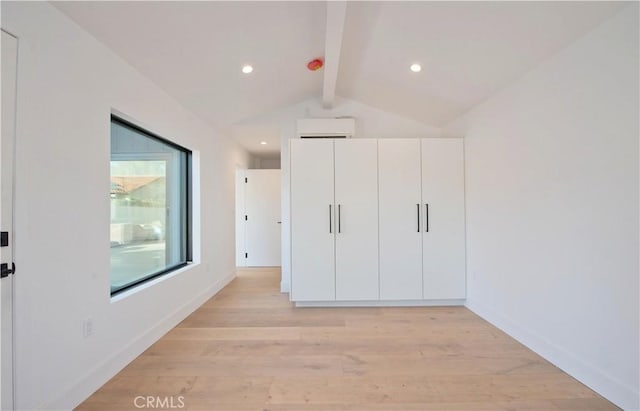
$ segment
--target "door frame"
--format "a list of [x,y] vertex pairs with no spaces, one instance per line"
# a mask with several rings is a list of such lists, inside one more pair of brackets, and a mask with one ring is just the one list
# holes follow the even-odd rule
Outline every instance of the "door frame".
[[[11,68],[8,72],[3,60],[2,74],[11,76],[8,84],[12,86],[8,112],[6,102],[3,106],[3,117],[8,116],[2,120],[3,129],[0,138],[0,190],[3,194],[0,198],[0,211],[2,215],[2,231],[8,231],[8,246],[2,248],[0,255],[3,263],[7,263],[10,270],[15,260],[15,220],[14,216],[15,202],[15,157],[17,98],[18,37],[0,28],[3,42],[8,41],[12,42],[9,49],[5,43],[2,54],[3,58],[11,58]],[[7,293],[9,300],[8,307],[9,313],[3,312],[0,316],[0,325],[3,331],[0,340],[0,409],[5,410],[13,410],[15,406],[15,311],[15,280],[13,275],[9,275],[2,279],[2,286],[0,286],[0,299],[3,299],[3,294]],[[0,300],[0,308],[5,304]]]

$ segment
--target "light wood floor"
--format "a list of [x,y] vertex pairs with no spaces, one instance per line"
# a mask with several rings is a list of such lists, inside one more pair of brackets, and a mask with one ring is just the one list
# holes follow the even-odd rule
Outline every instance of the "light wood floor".
[[78,410],[137,410],[134,403],[136,396],[172,397],[176,408],[182,395],[185,410],[267,410],[272,411],[421,410],[608,410],[617,408],[594,392],[463,307],[407,308],[293,308],[286,294],[279,293],[279,269],[250,269],[239,271],[238,278],[153,345],[81,405]]

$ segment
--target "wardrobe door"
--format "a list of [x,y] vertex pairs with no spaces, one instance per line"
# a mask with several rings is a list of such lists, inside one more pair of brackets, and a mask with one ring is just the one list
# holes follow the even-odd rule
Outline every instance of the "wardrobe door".
[[466,290],[465,259],[465,227],[463,143],[462,139],[422,139],[422,204],[424,216],[423,237],[423,261],[424,299],[458,299],[465,298]]
[[291,214],[291,297],[292,301],[326,301],[335,300],[334,215],[334,151],[333,140],[327,139],[308,140],[304,139],[291,139],[290,144]]
[[376,140],[368,139],[346,139],[335,141],[335,184],[336,228],[336,300],[377,300],[379,296],[378,265],[378,211],[377,144]]
[[380,297],[384,300],[422,299],[422,247],[420,139],[379,139],[378,144],[379,209]]

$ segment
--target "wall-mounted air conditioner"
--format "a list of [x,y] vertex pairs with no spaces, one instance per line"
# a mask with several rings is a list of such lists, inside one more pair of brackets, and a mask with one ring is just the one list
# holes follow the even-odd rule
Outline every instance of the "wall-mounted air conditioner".
[[355,118],[334,118],[332,119],[301,119],[297,120],[297,136],[300,138],[352,138],[355,134]]

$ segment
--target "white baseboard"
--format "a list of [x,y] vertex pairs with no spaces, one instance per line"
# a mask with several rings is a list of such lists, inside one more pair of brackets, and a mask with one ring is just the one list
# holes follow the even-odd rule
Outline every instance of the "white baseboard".
[[547,339],[531,332],[509,318],[491,309],[484,305],[468,299],[466,303],[466,307],[561,369],[618,406],[626,410],[640,410],[640,391],[633,387],[628,386],[610,376],[604,371],[593,366],[586,361],[563,348],[556,345]]
[[453,300],[403,300],[381,301],[313,301],[295,302],[296,307],[404,307],[427,306],[463,306],[465,301],[464,299],[455,299]]
[[49,410],[67,410],[75,408],[94,392],[108,381],[138,356],[170,330],[223,288],[236,277],[235,270],[215,283],[186,303],[179,307],[172,313],[153,325],[127,345],[89,371],[85,376],[75,383],[59,397],[42,408]]
[[290,284],[282,282],[281,283],[280,285],[281,293],[289,293],[290,291]]

